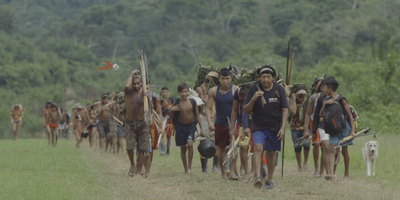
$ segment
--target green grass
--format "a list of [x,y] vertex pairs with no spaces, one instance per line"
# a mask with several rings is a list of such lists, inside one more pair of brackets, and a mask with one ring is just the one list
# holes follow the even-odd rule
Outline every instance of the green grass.
[[60,140],[57,149],[47,145],[47,141],[38,139],[23,139],[16,142],[9,140],[0,140],[0,199],[90,199],[103,198],[107,196],[104,189],[104,185],[98,183],[98,178],[97,169],[101,167],[94,162],[80,149],[74,148],[69,141],[64,140]]
[[[266,199],[400,199],[400,192],[395,188],[400,188],[399,175],[400,160],[397,159],[397,154],[400,150],[399,140],[400,136],[389,134],[357,138],[349,149],[351,158],[350,169],[350,180],[343,180],[343,160],[339,162],[337,172],[338,180],[334,182],[313,178],[312,173],[314,169],[311,151],[308,163],[310,172],[298,172],[292,143],[290,135],[287,130],[286,143],[284,179],[280,178],[281,168],[281,156],[279,163],[279,169],[275,171],[274,179],[278,187],[272,190],[257,190],[251,184],[240,181],[220,181],[220,174],[205,174],[201,173],[199,153],[195,150],[192,168],[194,175],[185,175],[180,158],[179,148],[173,146],[169,157],[160,155],[155,151],[150,178],[129,177],[127,173],[129,162],[126,154],[117,156],[96,151],[88,147],[88,142],[84,139],[81,149],[76,149],[74,140],[61,140],[58,148],[53,148],[47,145],[47,140],[33,139],[25,139],[14,142],[10,140],[0,140],[0,199]],[[366,177],[365,172],[366,168],[363,161],[361,150],[363,144],[370,140],[375,140],[380,143],[379,154],[376,166],[376,176]],[[208,161],[208,168],[211,173],[212,160]],[[196,149],[199,143],[194,143]]]
[[[376,176],[372,176],[367,178],[379,181],[384,184],[389,184],[398,188],[400,188],[400,161],[398,158],[398,152],[400,152],[400,135],[392,134],[377,134],[375,139],[373,135],[360,137],[353,140],[354,145],[350,145],[348,148],[350,157],[350,177],[365,177],[366,167],[362,154],[362,149],[365,143],[369,141],[378,141],[380,145],[379,149],[378,158],[376,162]],[[285,162],[297,165],[295,157],[293,143],[291,140],[291,136],[287,129],[286,134],[287,139],[286,148]],[[341,156],[339,162],[337,166],[337,176],[343,176],[344,168],[343,157]],[[309,157],[308,166],[311,171],[315,170],[314,169],[314,164],[312,154],[312,149],[311,147]]]

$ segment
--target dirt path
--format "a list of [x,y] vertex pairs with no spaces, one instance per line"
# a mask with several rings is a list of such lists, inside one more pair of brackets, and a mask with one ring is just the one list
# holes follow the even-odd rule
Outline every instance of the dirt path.
[[[194,175],[184,175],[179,153],[179,149],[174,146],[171,150],[171,156],[167,157],[158,155],[158,151],[155,152],[150,178],[129,177],[127,174],[129,163],[127,155],[115,156],[94,151],[88,147],[85,140],[82,145],[85,152],[96,162],[100,165],[104,166],[104,171],[100,172],[100,182],[93,185],[101,184],[109,188],[108,192],[112,198],[117,199],[244,199],[263,199],[267,198],[276,199],[400,199],[400,194],[398,190],[392,187],[388,181],[382,180],[372,177],[356,177],[352,176],[350,180],[345,180],[339,175],[338,180],[334,182],[319,178],[313,178],[312,172],[298,172],[296,167],[292,160],[285,161],[285,172],[284,179],[280,178],[280,168],[276,173],[275,180],[277,187],[272,190],[261,190],[255,189],[251,183],[245,183],[241,181],[222,181],[219,174],[201,174],[200,163],[198,154],[196,149],[193,164]],[[208,164],[210,172],[212,162],[210,159]],[[309,165],[313,162],[310,160]]]

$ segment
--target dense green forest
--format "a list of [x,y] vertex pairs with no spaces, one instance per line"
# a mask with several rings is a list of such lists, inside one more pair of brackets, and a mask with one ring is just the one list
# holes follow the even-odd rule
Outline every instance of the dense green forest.
[[[269,63],[277,67],[281,72],[285,72],[287,39],[290,35],[295,48],[294,69],[291,82],[305,82],[309,87],[314,76],[325,74],[335,76],[340,83],[339,90],[357,110],[361,116],[359,123],[363,126],[371,126],[376,133],[397,133],[400,128],[400,11],[400,1],[391,0],[189,0],[0,0],[0,94],[2,98],[0,105],[0,138],[12,138],[12,132],[9,116],[12,103],[19,102],[26,108],[24,122],[21,128],[21,137],[31,137],[42,131],[41,114],[45,101],[51,99],[69,109],[74,102],[87,103],[98,98],[103,92],[121,91],[130,71],[140,68],[136,50],[143,49],[147,55],[151,82],[169,87],[173,95],[177,95],[176,86],[182,82],[194,85],[198,64],[200,60],[218,67],[227,67],[231,63],[244,69]],[[116,71],[112,70],[94,71],[103,64],[102,59],[118,64],[121,68]]]

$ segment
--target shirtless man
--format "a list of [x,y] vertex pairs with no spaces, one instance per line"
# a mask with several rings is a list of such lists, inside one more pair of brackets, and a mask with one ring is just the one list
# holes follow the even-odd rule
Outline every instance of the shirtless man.
[[[106,153],[109,145],[110,143],[113,147],[113,153],[116,154],[117,138],[116,131],[117,133],[117,127],[113,125],[113,130],[110,129],[110,111],[112,114],[114,105],[112,104],[106,106],[109,102],[107,94],[103,94],[101,97],[101,104],[100,108],[98,108],[99,112],[98,119],[99,120],[97,126],[100,138],[100,145],[103,150],[104,148],[104,143],[106,143],[105,150]],[[116,123],[116,119],[112,119],[112,123]],[[114,95],[113,96],[111,99],[113,99]]]
[[[57,147],[57,143],[59,132],[59,124],[62,118],[61,112],[60,111],[58,107],[53,103],[50,107],[51,109],[49,113],[48,126],[49,127],[48,131],[51,136],[52,140],[51,143],[53,147]],[[54,140],[55,137],[55,142]]]
[[[121,122],[124,123],[126,114],[126,110],[122,111],[124,112],[119,112],[119,107],[116,107],[114,110],[114,111],[113,115],[117,117],[119,121],[118,120],[116,125],[117,127],[117,135],[118,139],[117,144],[117,153],[118,155],[120,150],[122,155],[124,151],[124,141],[125,135],[124,124],[119,123]],[[115,106],[119,106],[121,105],[117,105]]]
[[[135,175],[140,175],[144,161],[144,153],[148,151],[149,146],[149,142],[150,124],[145,123],[144,114],[144,95],[146,96],[151,109],[152,105],[150,99],[151,101],[151,95],[148,91],[145,95],[143,91],[142,84],[142,80],[138,70],[133,70],[128,78],[124,90],[126,105],[125,132],[127,154],[130,160],[130,167],[128,175],[132,177]],[[138,153],[137,166],[135,166],[134,159],[134,150],[136,146]],[[146,170],[145,175],[148,176],[149,169],[144,169]]]
[[86,122],[86,128],[85,128],[89,133],[89,139],[90,147],[93,147],[94,144],[96,151],[97,147],[95,144],[95,141],[96,143],[98,137],[98,133],[96,121],[98,113],[96,111],[94,107],[96,105],[91,105],[87,107],[86,116],[87,121]]
[[[234,93],[237,89],[236,85],[231,84],[232,79],[230,70],[226,68],[222,68],[219,73],[219,80],[220,84],[210,89],[208,93],[208,99],[206,105],[206,115],[210,131],[215,131],[215,139],[216,147],[218,154],[219,165],[221,169],[221,179],[227,179],[227,175],[225,172],[225,166],[222,164],[226,154],[226,147],[231,144],[232,140],[238,136],[235,133],[231,132],[228,122],[228,117],[231,117],[231,115],[234,97]],[[236,159],[234,158],[231,163],[231,172],[230,178],[233,180],[238,180],[238,174],[236,168]],[[216,119],[215,124],[212,123],[211,118],[212,109],[214,100],[216,103]]]
[[76,146],[78,148],[80,148],[79,144],[81,143],[83,139],[82,139],[81,135],[84,128],[83,119],[82,114],[83,116],[83,110],[84,110],[82,105],[77,105],[75,110],[72,115],[71,120],[71,125],[73,128],[74,129],[77,143]]
[[64,137],[66,136],[64,136],[67,129],[67,125],[66,127],[67,121],[67,112],[62,108],[60,109],[61,115],[61,120],[59,125],[59,129],[61,133],[61,136]]
[[48,135],[48,145],[50,145],[51,136],[48,130],[50,129],[47,124],[48,123],[48,119],[50,110],[50,107],[52,103],[49,99],[46,103],[45,108],[43,108],[43,126]]
[[[168,106],[169,111],[171,111],[170,115],[174,122],[176,130],[176,136],[175,138],[176,142],[176,146],[180,147],[181,151],[181,157],[185,172],[185,174],[192,174],[191,167],[193,156],[193,149],[194,135],[196,131],[196,124],[198,123],[200,127],[200,134],[204,135],[203,129],[196,102],[194,99],[189,99],[189,88],[186,83],[182,83],[177,87],[180,97],[175,101],[173,107],[172,105]],[[186,153],[188,150],[188,157],[186,160]]]
[[[246,136],[250,134],[250,129],[248,123],[249,118],[247,114],[244,114],[243,109],[243,104],[246,92],[242,88],[238,88],[235,92],[234,96],[234,100],[232,108],[231,121],[231,132],[234,132],[241,137],[239,142],[240,150],[240,161],[241,165],[240,169],[241,175],[242,180],[246,182],[250,180],[249,178],[248,159],[248,153],[250,141],[250,137]],[[236,123],[236,128],[235,126]]]
[[22,109],[20,108],[20,104],[16,103],[13,106],[12,110],[11,108],[11,113],[10,118],[11,116],[11,122],[13,129],[14,137],[13,141],[19,140],[18,139],[19,135],[19,131],[20,127],[22,124],[22,120],[24,115]]

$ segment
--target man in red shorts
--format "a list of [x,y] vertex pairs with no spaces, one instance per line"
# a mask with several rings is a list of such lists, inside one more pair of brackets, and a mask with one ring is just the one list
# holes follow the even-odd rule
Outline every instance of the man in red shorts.
[[[150,170],[153,158],[153,151],[156,150],[157,150],[158,136],[158,131],[154,119],[153,122],[150,128],[150,137],[149,135],[150,147],[149,152],[146,152],[145,157],[145,166],[148,165],[148,172],[147,176],[151,175],[150,174]],[[159,115],[161,115],[161,105],[160,100],[161,102],[159,95],[156,94],[152,92],[150,92],[151,88],[150,81],[146,80],[147,82],[147,86],[146,84],[147,89],[151,94],[151,101],[153,110]]]
[[[234,93],[237,89],[236,85],[231,84],[232,79],[230,70],[227,68],[222,68],[219,73],[219,80],[220,84],[210,89],[208,93],[208,99],[206,105],[206,115],[210,131],[215,131],[215,141],[216,147],[218,154],[219,165],[221,169],[221,179],[227,179],[227,176],[225,172],[225,166],[222,164],[226,154],[226,147],[231,144],[231,139],[230,128],[228,123],[228,119],[231,115],[234,97]],[[238,175],[236,171],[236,158],[231,163],[231,170],[232,172],[230,176],[231,180],[238,180]],[[216,117],[215,124],[212,123],[211,119],[213,103],[215,100],[216,106]]]
[[[53,103],[52,103],[50,107],[51,109],[49,113],[49,119],[47,123],[48,127],[49,127],[48,131],[52,138],[51,143],[53,147],[57,147],[57,143],[59,132],[59,123],[61,120],[61,113],[58,107]],[[54,140],[55,138],[55,142]]]

